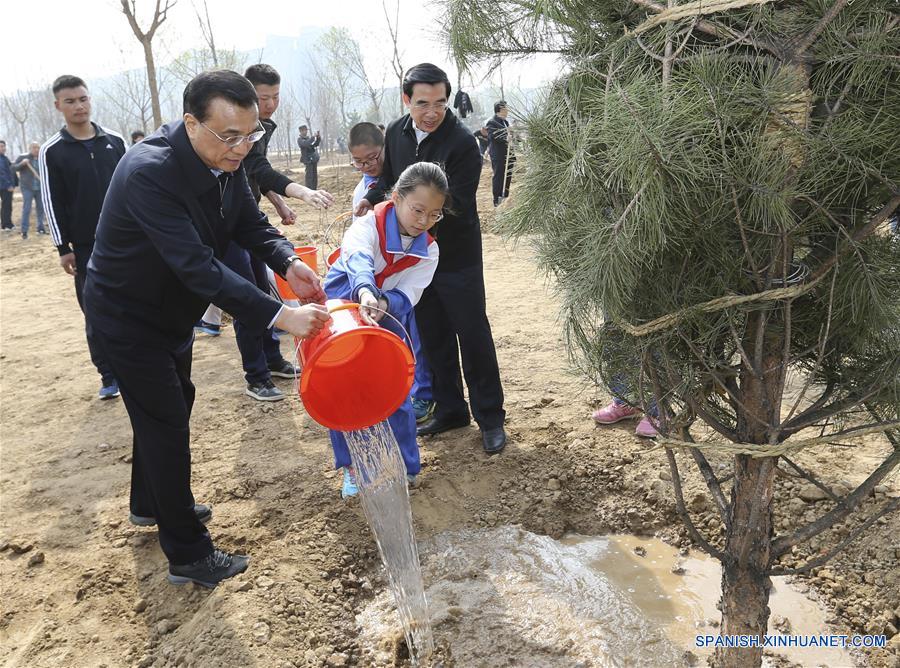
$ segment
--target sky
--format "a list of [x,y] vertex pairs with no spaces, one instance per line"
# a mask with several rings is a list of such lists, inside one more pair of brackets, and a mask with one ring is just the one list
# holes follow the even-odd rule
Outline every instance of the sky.
[[[143,53],[122,12],[119,0],[17,0],[4,3],[3,20],[0,24],[0,45],[5,55],[0,72],[0,89],[6,93],[22,88],[34,88],[46,85],[61,73],[77,74],[87,81],[144,65]],[[255,0],[248,2],[233,0],[207,0],[218,48],[256,51],[264,47],[268,35],[295,36],[305,27],[346,26],[362,45],[364,57],[378,67],[387,66],[388,36],[380,0]],[[425,61],[435,62],[451,72],[449,59],[437,33],[439,7],[419,0],[387,0],[390,7],[400,2],[400,24],[401,60],[406,66]],[[202,0],[177,0],[168,20],[159,30],[154,49],[158,64],[164,64],[187,48],[204,46],[194,8],[202,8]],[[560,70],[552,58],[544,57],[524,63],[504,64],[503,76],[507,84],[534,87],[551,78]],[[141,27],[149,26],[154,0],[136,0]]]

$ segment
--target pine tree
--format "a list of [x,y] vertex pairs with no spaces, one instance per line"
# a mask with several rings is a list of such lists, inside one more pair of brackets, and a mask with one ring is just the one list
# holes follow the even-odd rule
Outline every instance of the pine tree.
[[[770,576],[818,568],[832,553],[810,558],[796,568],[786,568],[792,549],[847,518],[900,461],[900,238],[889,228],[900,203],[900,9],[897,0],[707,0],[683,3],[642,0],[448,0],[445,26],[453,55],[462,65],[545,52],[558,53],[568,66],[527,120],[527,171],[500,226],[511,235],[535,240],[540,261],[558,282],[573,360],[590,376],[599,376],[635,406],[658,411],[660,437],[673,477],[677,509],[695,543],[723,562],[721,634],[766,634]],[[778,467],[823,484],[791,459],[800,449],[849,440],[879,431],[894,448],[868,479],[815,521],[778,536],[773,525],[774,479]],[[676,455],[693,460],[706,482],[725,528],[721,540],[703,535],[684,507]],[[762,648],[717,652],[718,666],[759,666]],[[732,457],[733,478],[720,481],[706,457]],[[897,510],[898,500],[888,500],[876,516]],[[850,534],[851,540],[875,520],[871,517]]]

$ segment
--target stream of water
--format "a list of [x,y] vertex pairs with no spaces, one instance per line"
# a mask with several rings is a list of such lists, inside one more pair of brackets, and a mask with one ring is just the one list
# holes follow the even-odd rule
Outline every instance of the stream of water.
[[374,536],[388,577],[388,581],[400,618],[413,666],[433,653],[434,642],[413,526],[405,467],[394,434],[386,421],[365,429],[345,433],[347,442],[356,473],[361,505]]

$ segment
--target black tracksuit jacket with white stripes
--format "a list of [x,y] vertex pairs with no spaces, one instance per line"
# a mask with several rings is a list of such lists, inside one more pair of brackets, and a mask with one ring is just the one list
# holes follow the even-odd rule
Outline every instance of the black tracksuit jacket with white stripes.
[[125,152],[126,146],[123,137],[92,122],[96,134],[91,148],[73,137],[64,127],[41,146],[39,157],[40,172],[42,176],[41,193],[52,237],[60,256],[73,252],[72,245],[76,250],[85,249],[88,253],[92,247],[103,201],[115,168]]

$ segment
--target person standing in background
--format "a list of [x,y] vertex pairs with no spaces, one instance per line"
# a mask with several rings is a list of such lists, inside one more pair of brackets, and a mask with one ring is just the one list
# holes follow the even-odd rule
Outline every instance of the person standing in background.
[[4,230],[11,230],[15,228],[12,222],[12,198],[17,182],[16,174],[6,154],[7,146],[5,141],[0,140],[0,226]]
[[30,222],[30,215],[33,203],[36,211],[37,230],[38,234],[46,234],[44,223],[44,212],[41,194],[41,181],[39,173],[39,160],[40,144],[32,141],[29,152],[18,157],[13,165],[19,176],[20,186],[23,198],[21,226],[22,237],[27,238]]
[[492,181],[493,201],[495,207],[509,196],[509,189],[512,177],[513,168],[516,161],[509,139],[508,107],[506,102],[501,100],[494,104],[495,116],[487,122],[486,126],[488,131],[489,147],[493,173]]
[[[44,143],[40,150],[39,159],[43,202],[52,238],[60,257],[59,262],[64,271],[73,276],[78,303],[84,313],[83,293],[88,261],[93,250],[95,234],[102,206],[113,172],[127,149],[122,136],[91,121],[91,99],[85,83],[80,77],[64,75],[57,78],[52,85],[55,108],[63,114],[65,126]],[[120,396],[117,382],[94,335],[90,320],[86,318],[86,335],[91,358],[101,377],[100,399],[110,399]]]
[[314,136],[310,136],[308,126],[304,124],[299,127],[299,134],[297,141],[299,147],[301,151],[301,161],[305,166],[305,186],[311,190],[318,190],[318,185],[317,164],[320,158],[318,147],[321,142],[321,137],[319,132],[317,131]]

